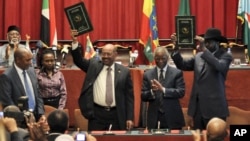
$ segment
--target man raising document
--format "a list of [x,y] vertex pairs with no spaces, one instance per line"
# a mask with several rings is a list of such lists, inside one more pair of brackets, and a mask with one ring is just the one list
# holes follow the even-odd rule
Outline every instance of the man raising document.
[[115,63],[115,59],[117,55],[117,51],[115,46],[111,44],[107,44],[102,48],[101,59],[103,60],[89,59],[82,58],[80,51],[81,47],[77,40],[78,39],[74,36],[78,34],[76,30],[71,30],[71,36],[73,40],[72,47],[72,54],[74,62],[78,67],[86,73],[85,81],[84,82],[79,99],[79,106],[83,115],[88,119],[88,131],[97,130],[108,130],[111,124],[112,126],[112,130],[120,130],[131,129],[133,125],[134,111],[134,99],[133,86],[131,78],[129,69],[119,64]]

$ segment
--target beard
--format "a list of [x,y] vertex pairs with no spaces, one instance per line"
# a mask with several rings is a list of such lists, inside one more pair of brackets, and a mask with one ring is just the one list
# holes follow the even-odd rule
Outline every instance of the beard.
[[10,44],[19,44],[20,40],[17,38],[13,38],[10,40]]

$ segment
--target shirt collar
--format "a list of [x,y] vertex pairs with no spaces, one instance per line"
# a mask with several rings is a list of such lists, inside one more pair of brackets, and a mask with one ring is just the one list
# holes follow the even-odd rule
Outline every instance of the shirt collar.
[[[166,72],[167,70],[168,65],[166,64],[167,65],[163,68],[163,72]],[[161,70],[158,66],[157,68],[157,72],[160,72]]]
[[112,71],[113,69],[114,71],[115,64],[114,66],[114,62],[111,66],[104,65],[105,70],[106,69],[110,67]]
[[23,70],[14,63],[14,66],[18,73],[18,74],[22,74],[24,72],[22,71],[26,71],[24,70]]

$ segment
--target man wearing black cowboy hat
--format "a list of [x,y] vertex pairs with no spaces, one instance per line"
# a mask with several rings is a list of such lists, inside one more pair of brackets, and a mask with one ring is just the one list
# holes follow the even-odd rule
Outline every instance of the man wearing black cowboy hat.
[[4,44],[3,46],[0,46],[0,66],[8,67],[12,65],[14,60],[14,55],[13,57],[14,51],[15,51],[17,47],[26,47],[28,50],[29,48],[24,45],[20,44],[21,38],[20,31],[19,27],[15,26],[16,25],[11,25],[10,27],[9,25],[7,32],[7,36],[8,44]]
[[193,129],[205,129],[208,122],[211,118],[216,117],[226,120],[226,117],[229,115],[228,106],[225,93],[225,82],[227,74],[232,58],[231,54],[228,54],[224,49],[220,48],[220,42],[227,42],[227,39],[221,35],[221,30],[214,28],[208,28],[204,36],[204,42],[200,44],[199,52],[193,57],[189,59],[184,60],[180,54],[177,46],[175,51],[171,55],[174,62],[179,69],[187,71],[194,71],[194,76],[192,89],[189,103],[188,108],[188,115],[192,117],[193,125]]

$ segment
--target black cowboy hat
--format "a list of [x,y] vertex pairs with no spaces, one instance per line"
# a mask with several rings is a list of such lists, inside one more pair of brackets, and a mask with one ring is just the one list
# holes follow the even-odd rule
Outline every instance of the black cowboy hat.
[[215,28],[211,28],[207,29],[207,30],[204,36],[205,41],[206,40],[215,40],[220,42],[227,43],[228,42],[227,38],[221,35],[221,31],[219,29]]
[[20,31],[19,27],[15,26],[16,25],[11,25],[10,27],[9,25],[7,32],[9,32],[13,30],[18,31],[16,32],[20,32]]

